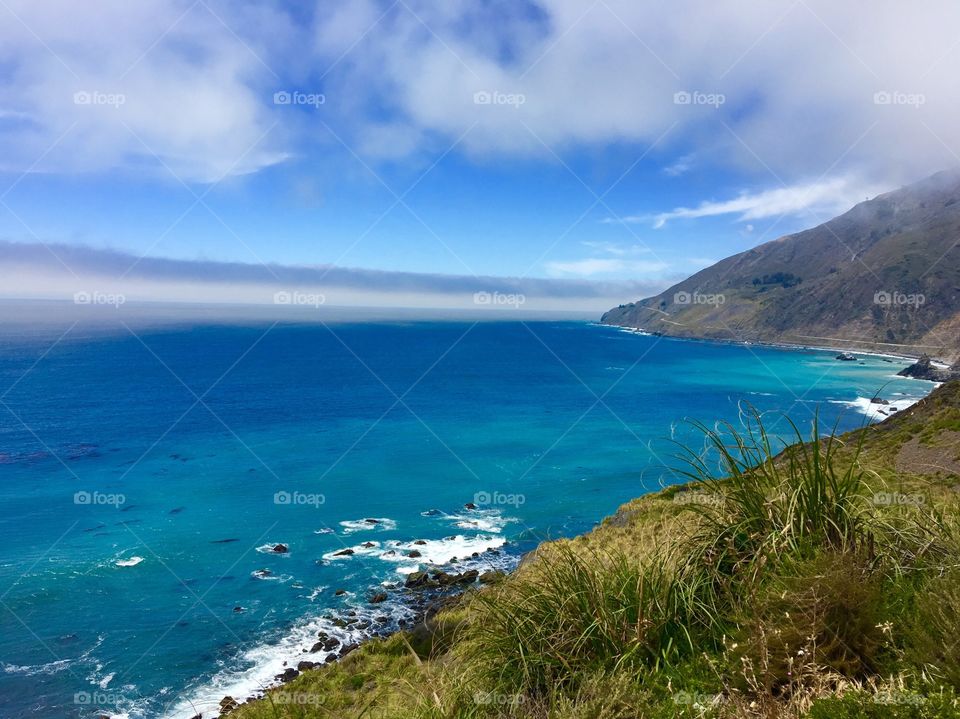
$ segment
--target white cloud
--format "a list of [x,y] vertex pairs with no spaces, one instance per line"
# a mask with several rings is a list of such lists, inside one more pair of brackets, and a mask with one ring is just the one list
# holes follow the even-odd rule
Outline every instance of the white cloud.
[[208,182],[224,176],[249,173],[284,160],[288,155],[270,134],[273,74],[260,60],[257,41],[237,37],[254,26],[264,39],[272,32],[275,42],[283,40],[282,18],[259,10],[254,18],[238,7],[226,14],[231,27],[213,10],[218,4],[193,4],[179,0],[91,0],[82,4],[66,0],[8,0],[0,10],[0,62],[5,68],[0,100],[5,116],[18,116],[22,121],[0,124],[0,168],[10,171],[93,172],[116,168],[149,168],[153,172],[172,173],[185,182]]
[[766,190],[753,193],[744,192],[732,199],[721,201],[705,201],[693,208],[681,207],[651,216],[627,216],[621,221],[630,223],[651,222],[655,228],[661,228],[669,221],[677,219],[693,219],[735,214],[740,222],[784,215],[821,214],[835,215],[850,209],[854,204],[879,194],[884,188],[853,181],[849,178],[833,178],[833,179]]
[[626,260],[614,258],[587,258],[578,260],[564,261],[551,261],[545,264],[547,269],[551,274],[561,274],[583,276],[591,276],[601,274],[626,273],[649,273],[662,271],[668,267],[665,263],[656,261],[644,261]]
[[[533,154],[545,157],[574,145],[590,147],[613,142],[651,143],[666,133],[656,151],[668,152],[681,143],[717,160],[768,176],[768,169],[789,179],[819,175],[840,159],[841,169],[866,168],[886,183],[915,178],[950,161],[942,143],[960,152],[960,97],[953,72],[959,54],[954,29],[960,22],[960,5],[943,0],[920,4],[880,3],[866,13],[854,5],[823,0],[774,0],[746,11],[734,0],[705,4],[697,0],[679,0],[671,5],[615,0],[590,5],[578,0],[533,0],[527,3],[407,0],[380,18],[390,1],[358,0],[318,14],[315,51],[324,64],[337,59],[348,43],[329,29],[345,27],[363,40],[340,61],[334,74],[338,91],[358,106],[388,108],[392,120],[419,130],[420,148],[440,148],[470,129],[461,146],[476,158]],[[374,137],[395,127],[378,116],[376,122],[360,119],[352,128],[358,141],[371,148],[383,146]],[[473,95],[480,90],[524,95],[523,105],[474,104]],[[923,94],[926,103],[916,107],[874,102],[875,92]],[[676,92],[723,94],[725,102],[719,106],[674,101]],[[688,163],[675,161],[667,172],[682,172]]]
[[[474,3],[467,0],[325,0],[291,13],[262,0],[138,0],[44,0],[7,0],[0,7],[0,108],[0,169],[53,172],[156,167],[153,153],[188,181],[259,170],[329,138],[323,125],[302,113],[272,106],[272,92],[287,87],[322,91],[328,98],[321,117],[361,154],[395,160],[427,151],[439,154],[463,135],[459,150],[484,163],[529,154],[552,160],[552,152],[622,143],[644,148],[659,140],[649,160],[662,163],[680,146],[703,158],[769,177],[771,170],[789,181],[819,175],[838,162],[837,175],[856,169],[888,186],[954,162],[960,152],[960,92],[955,80],[960,4],[942,0],[919,3],[879,3],[869,9],[828,0],[772,0],[744,11],[736,0],[678,0],[670,5],[611,0],[591,5],[578,0]],[[83,90],[125,94],[127,102],[119,108],[74,106],[72,93]],[[722,93],[726,102],[718,106],[674,101],[678,93]],[[524,96],[524,103],[474,103],[478,91]],[[685,172],[690,162],[685,154],[665,166],[667,175]],[[923,103],[901,104],[900,97],[923,97]]]
[[689,171],[693,166],[694,154],[690,153],[677,159],[669,165],[663,168],[662,172],[668,176],[673,177],[678,177]]
[[582,245],[606,254],[616,256],[626,256],[651,253],[651,247],[639,244],[626,245],[599,241],[582,241]]

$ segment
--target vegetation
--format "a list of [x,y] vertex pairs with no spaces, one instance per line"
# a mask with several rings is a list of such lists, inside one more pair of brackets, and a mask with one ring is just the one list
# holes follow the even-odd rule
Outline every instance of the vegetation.
[[460,719],[595,719],[691,717],[808,717],[812,719],[920,719],[960,716],[960,559],[954,526],[960,514],[950,472],[892,470],[922,435],[926,452],[941,448],[950,461],[956,458],[955,416],[960,406],[960,382],[942,386],[924,402],[884,423],[842,436],[821,436],[815,422],[809,439],[794,425],[795,444],[778,446],[755,414],[742,426],[701,427],[707,442],[701,453],[682,448],[689,484],[632,501],[590,535],[545,545],[509,579],[475,592],[416,631],[369,644],[337,664],[311,671],[231,715],[246,719],[306,717]]

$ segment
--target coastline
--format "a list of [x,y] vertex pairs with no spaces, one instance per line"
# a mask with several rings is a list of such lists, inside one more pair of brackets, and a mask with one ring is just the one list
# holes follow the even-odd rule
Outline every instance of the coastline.
[[[328,606],[305,618],[281,636],[259,642],[244,652],[236,661],[253,663],[246,668],[224,667],[195,687],[183,692],[183,697],[167,705],[160,716],[164,719],[189,719],[227,716],[233,709],[263,698],[269,692],[280,689],[303,672],[338,662],[364,645],[415,629],[427,622],[439,611],[456,603],[470,587],[486,583],[513,571],[523,559],[522,555],[504,548],[510,543],[495,535],[494,546],[455,563],[426,561],[417,572],[405,573],[398,568],[396,581],[386,581],[368,587],[365,595],[355,592],[336,593],[347,601],[340,609]],[[109,719],[129,719],[130,714],[125,711],[111,715]]]
[[[230,711],[222,711],[223,707],[235,708],[252,701],[260,700],[269,692],[280,689],[303,671],[335,663],[363,645],[409,631],[426,622],[439,611],[458,601],[471,586],[478,586],[479,582],[454,582],[444,585],[442,591],[429,591],[438,587],[422,588],[407,586],[401,578],[398,584],[388,587],[386,582],[381,586],[390,596],[390,603],[400,612],[405,613],[402,620],[388,627],[370,626],[371,631],[341,639],[338,650],[318,656],[292,645],[287,659],[277,668],[275,661],[268,665],[269,671],[263,671],[263,667],[254,667],[251,673],[261,677],[245,684],[221,685],[214,681],[204,685],[206,690],[202,701],[181,702],[162,716],[166,719],[192,719],[200,713],[205,717],[226,716]],[[696,338],[662,335],[668,339],[739,346],[754,344],[763,348],[790,351],[804,350],[822,352],[850,351],[837,348],[779,343],[744,342],[706,338]],[[445,566],[447,570],[463,572],[471,567],[467,561],[453,570],[450,566],[441,564],[427,564],[427,573],[443,572]],[[911,362],[913,357],[873,351],[863,351],[858,354]],[[590,324],[635,334],[654,335],[641,329],[594,322]],[[510,574],[520,564],[523,556],[515,555],[511,566],[497,566],[494,571]],[[869,406],[864,413],[871,422],[885,419],[887,415],[873,411]],[[314,617],[308,624],[312,631],[319,617]],[[929,391],[933,391],[937,384],[932,382]],[[378,591],[376,587],[370,587],[371,592]],[[120,719],[125,715],[115,715],[115,719]],[[361,623],[370,618],[360,618]]]
[[[924,353],[899,353],[879,350],[875,348],[869,348],[863,345],[853,345],[841,346],[822,344],[805,344],[782,341],[747,340],[739,340],[697,336],[674,335],[661,332],[653,332],[643,328],[599,322],[591,323],[597,326],[616,329],[633,334],[639,334],[643,336],[658,336],[666,339],[739,346],[756,346],[775,349],[838,352],[846,352],[871,356],[909,361],[913,362],[920,358]],[[950,365],[938,358],[932,358],[935,363],[945,367]]]

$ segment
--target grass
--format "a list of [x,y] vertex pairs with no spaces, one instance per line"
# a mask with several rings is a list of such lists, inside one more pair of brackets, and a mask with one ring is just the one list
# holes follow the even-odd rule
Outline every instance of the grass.
[[[620,719],[681,717],[890,718],[960,716],[955,690],[960,689],[960,556],[953,529],[960,516],[957,499],[946,483],[890,471],[898,449],[931,425],[930,442],[953,429],[960,396],[956,386],[946,385],[919,410],[846,436],[821,435],[815,422],[809,438],[791,424],[792,443],[775,443],[759,415],[750,414],[743,426],[700,427],[705,441],[700,451],[682,449],[689,484],[632,501],[588,536],[542,546],[516,574],[492,587],[468,593],[460,605],[412,632],[368,645],[336,666],[308,672],[281,689],[323,698],[310,705],[257,702],[237,711],[240,718],[303,717],[458,719]],[[926,497],[924,502],[877,502],[895,492]]]

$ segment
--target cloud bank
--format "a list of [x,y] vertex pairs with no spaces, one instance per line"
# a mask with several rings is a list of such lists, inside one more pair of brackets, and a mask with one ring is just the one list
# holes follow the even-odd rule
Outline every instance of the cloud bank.
[[315,302],[333,306],[368,306],[461,309],[509,309],[575,311],[602,311],[614,304],[655,294],[670,284],[669,280],[638,282],[464,276],[426,273],[390,272],[332,266],[255,265],[242,263],[138,257],[122,252],[59,244],[19,243],[0,241],[0,273],[4,278],[0,297],[71,300],[76,293],[101,296],[122,295],[129,300],[270,304],[290,302],[290,297],[313,297]]

